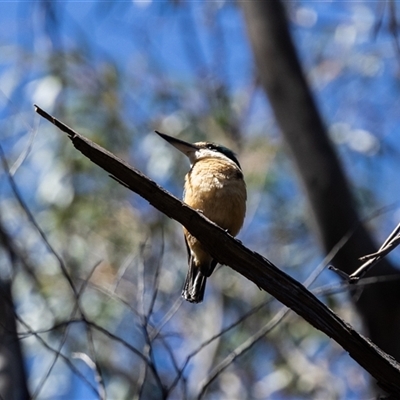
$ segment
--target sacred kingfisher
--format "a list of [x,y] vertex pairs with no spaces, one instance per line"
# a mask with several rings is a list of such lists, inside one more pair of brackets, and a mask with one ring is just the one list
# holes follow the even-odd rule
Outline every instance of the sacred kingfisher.
[[[188,143],[181,140],[156,131],[157,134],[183,153],[189,158],[191,167],[185,178],[183,201],[193,208],[200,211],[208,218],[227,231],[233,236],[237,235],[243,224],[246,210],[246,188],[241,167],[234,153],[226,147],[214,143],[206,142]],[[189,302],[198,303],[203,300],[206,282],[218,263],[205,250],[199,241],[184,228],[183,228],[188,255],[189,268],[182,292],[182,296]]]

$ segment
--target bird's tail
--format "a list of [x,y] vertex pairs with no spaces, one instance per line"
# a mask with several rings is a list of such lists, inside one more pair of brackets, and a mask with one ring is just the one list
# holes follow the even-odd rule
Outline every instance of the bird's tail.
[[199,303],[203,301],[204,294],[206,285],[207,276],[203,273],[201,268],[195,264],[193,257],[190,257],[189,264],[189,268],[184,285],[182,292],[184,299],[190,302],[195,303]]

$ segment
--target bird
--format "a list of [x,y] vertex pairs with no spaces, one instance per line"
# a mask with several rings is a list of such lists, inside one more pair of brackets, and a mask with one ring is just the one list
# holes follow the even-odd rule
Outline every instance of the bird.
[[[224,146],[211,142],[203,142],[189,143],[163,133],[154,131],[163,139],[187,156],[190,162],[190,169],[185,178],[183,197],[183,201],[191,207],[199,211],[205,216],[233,236],[237,235],[243,225],[246,209],[247,191],[241,166],[234,152]],[[192,303],[199,303],[203,301],[207,278],[211,275],[218,263],[204,248],[201,243],[183,226],[183,230],[188,256],[188,271],[182,291],[182,297]]]

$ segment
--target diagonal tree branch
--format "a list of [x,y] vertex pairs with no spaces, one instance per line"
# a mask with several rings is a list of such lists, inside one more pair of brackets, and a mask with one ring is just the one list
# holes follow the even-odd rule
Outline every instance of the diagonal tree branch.
[[[370,232],[362,222],[354,201],[351,189],[340,161],[328,136],[321,116],[296,51],[285,10],[285,1],[253,1],[238,1],[242,8],[255,63],[262,88],[267,96],[287,147],[290,152],[309,204],[310,216],[315,224],[310,224],[315,230],[325,252],[329,252],[348,232],[354,231],[349,240],[340,250],[333,259],[332,264],[349,275],[360,267],[359,256],[376,252],[377,247]],[[355,303],[362,316],[370,337],[383,349],[400,360],[400,320],[400,281],[393,280],[379,285],[372,285],[364,290]],[[386,258],[381,260],[373,274],[381,276],[399,274],[399,270]]]
[[400,398],[400,366],[395,360],[380,349],[373,343],[358,333],[321,302],[301,284],[280,270],[268,260],[247,248],[240,242],[232,237],[222,229],[163,189],[139,171],[131,167],[127,163],[73,130],[35,105],[36,112],[67,134],[75,147],[93,162],[111,174],[111,176],[128,188],[138,194],[160,211],[185,226],[193,235],[199,239],[210,254],[222,264],[228,265],[266,291],[306,320],[313,326],[333,339],[347,351],[351,357],[369,372],[383,389]]

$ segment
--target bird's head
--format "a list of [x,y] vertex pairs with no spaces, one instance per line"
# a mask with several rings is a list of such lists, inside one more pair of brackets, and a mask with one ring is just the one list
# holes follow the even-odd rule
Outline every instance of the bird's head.
[[192,144],[170,136],[159,132],[155,131],[158,135],[183,153],[189,158],[191,165],[200,159],[205,158],[218,158],[228,160],[235,163],[240,169],[241,167],[233,151],[221,145],[215,143],[209,142],[197,142]]

